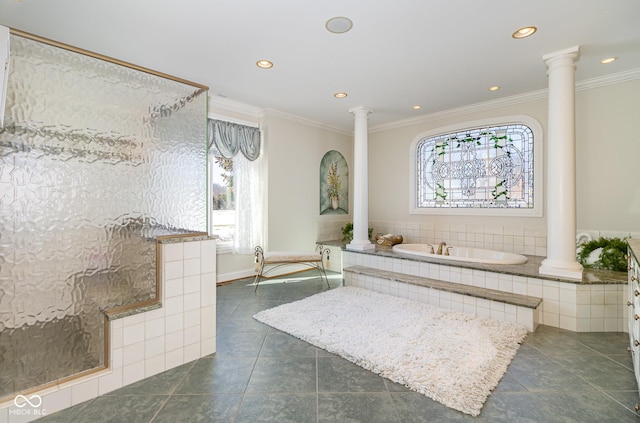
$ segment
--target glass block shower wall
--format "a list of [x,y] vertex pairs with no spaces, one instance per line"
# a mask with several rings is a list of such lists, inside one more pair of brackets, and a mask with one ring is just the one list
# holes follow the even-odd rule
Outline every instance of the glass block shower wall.
[[104,309],[156,298],[156,236],[206,231],[206,90],[17,35],[12,35],[10,69],[4,129],[0,127],[0,398],[104,365]]

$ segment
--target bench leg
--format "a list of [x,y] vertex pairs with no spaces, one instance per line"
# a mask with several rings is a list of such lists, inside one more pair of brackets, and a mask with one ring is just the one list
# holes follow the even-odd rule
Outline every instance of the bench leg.
[[259,265],[259,269],[255,277],[254,282],[255,287],[254,289],[254,293],[257,291],[258,285],[262,276],[264,267],[264,261],[261,261]]
[[318,271],[319,269],[321,280],[324,275],[324,278],[327,284],[327,286],[329,289],[331,288],[329,283],[327,275],[324,267],[324,263],[321,261],[318,267]]

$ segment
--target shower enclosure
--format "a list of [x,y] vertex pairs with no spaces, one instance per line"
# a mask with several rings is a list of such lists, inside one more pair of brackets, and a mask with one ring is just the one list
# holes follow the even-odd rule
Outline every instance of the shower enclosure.
[[156,299],[156,237],[206,231],[206,141],[207,87],[159,75],[13,30],[11,37],[11,56],[4,127],[0,129],[0,398],[10,398],[19,392],[104,367],[107,363],[105,355],[105,310]]

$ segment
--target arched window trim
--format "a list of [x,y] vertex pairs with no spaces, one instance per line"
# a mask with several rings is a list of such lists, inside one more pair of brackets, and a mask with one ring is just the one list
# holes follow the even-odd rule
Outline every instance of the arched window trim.
[[[541,217],[544,209],[543,198],[543,168],[543,133],[542,128],[538,121],[531,117],[524,115],[514,115],[464,122],[437,128],[418,134],[410,144],[409,183],[410,190],[409,197],[409,214],[434,215],[494,216]],[[525,209],[507,208],[417,208],[417,200],[417,147],[422,140],[444,134],[454,133],[470,129],[482,127],[506,125],[519,124],[528,126],[533,131],[534,143],[534,207]]]

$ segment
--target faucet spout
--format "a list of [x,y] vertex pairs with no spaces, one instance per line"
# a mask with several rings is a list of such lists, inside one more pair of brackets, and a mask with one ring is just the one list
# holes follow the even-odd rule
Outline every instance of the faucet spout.
[[439,245],[436,254],[438,255],[442,255],[443,253],[443,246],[446,246],[446,242],[442,241]]

